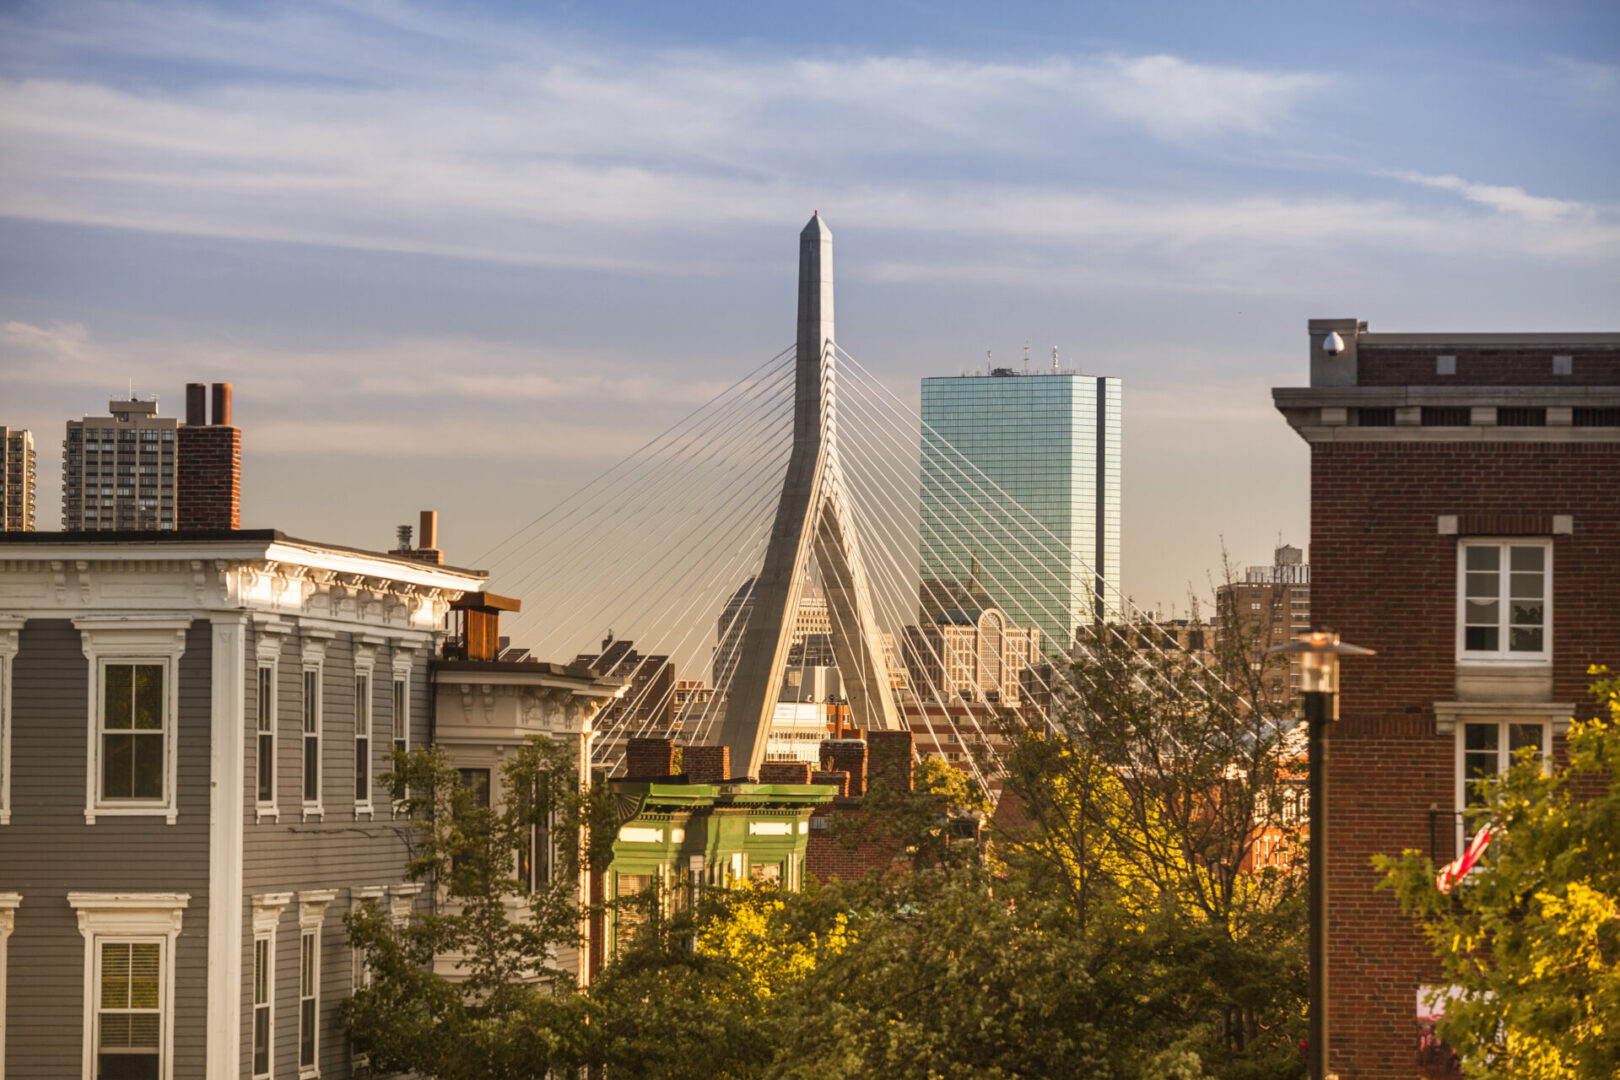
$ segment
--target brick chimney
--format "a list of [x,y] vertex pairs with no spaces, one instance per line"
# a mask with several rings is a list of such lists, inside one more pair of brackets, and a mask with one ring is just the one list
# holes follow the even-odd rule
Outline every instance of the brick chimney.
[[913,734],[910,730],[898,731],[874,731],[867,732],[868,756],[868,786],[885,785],[896,791],[909,792],[913,790]]
[[657,779],[666,778],[673,774],[674,749],[672,740],[668,738],[633,738],[628,741],[625,757],[626,777],[637,779]]
[[759,772],[759,782],[765,784],[810,784],[811,768],[809,763],[798,761],[766,761],[761,764]]
[[701,745],[687,745],[682,751],[683,771],[690,782],[709,784],[722,782],[729,779],[729,746]]
[[857,798],[863,796],[866,789],[868,746],[866,742],[857,738],[824,739],[820,745],[822,771],[845,771],[849,776],[847,796]]
[[193,382],[186,387],[186,423],[177,431],[176,528],[180,530],[233,530],[240,528],[241,431],[231,424],[231,383],[212,384],[213,422],[206,424],[204,414],[205,385]]

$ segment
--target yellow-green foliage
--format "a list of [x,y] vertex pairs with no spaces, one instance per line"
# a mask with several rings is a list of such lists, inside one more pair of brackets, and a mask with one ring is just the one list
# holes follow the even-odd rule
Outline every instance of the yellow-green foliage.
[[1377,860],[1406,909],[1416,913],[1448,976],[1464,992],[1450,1007],[1440,1033],[1460,1054],[1469,1076],[1489,1080],[1611,1080],[1620,1073],[1620,678],[1594,667],[1599,680],[1593,688],[1609,717],[1571,724],[1568,767],[1546,774],[1528,754],[1490,788],[1486,813],[1498,819],[1504,828],[1474,874],[1449,898],[1437,892],[1432,863],[1415,851]]
[[727,917],[702,921],[697,932],[697,952],[727,961],[740,975],[735,987],[740,996],[767,997],[796,980],[809,976],[824,956],[838,953],[849,943],[848,918],[843,912],[834,915],[830,927],[821,932],[792,933],[786,924],[787,906],[778,890],[743,882],[734,887],[727,898]]

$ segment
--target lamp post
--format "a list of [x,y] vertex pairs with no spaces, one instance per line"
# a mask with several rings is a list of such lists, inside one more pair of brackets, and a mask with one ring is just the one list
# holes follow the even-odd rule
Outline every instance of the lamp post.
[[1328,1036],[1326,1012],[1327,965],[1326,938],[1326,825],[1325,816],[1327,725],[1338,720],[1339,657],[1374,655],[1374,650],[1342,643],[1337,632],[1315,627],[1288,644],[1268,651],[1273,654],[1299,655],[1300,684],[1309,739],[1308,759],[1309,821],[1309,1031],[1308,1060],[1310,1080],[1327,1080],[1327,1052]]

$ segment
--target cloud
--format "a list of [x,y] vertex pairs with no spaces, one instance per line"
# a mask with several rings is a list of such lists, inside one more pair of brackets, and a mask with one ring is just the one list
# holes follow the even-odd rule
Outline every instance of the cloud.
[[1432,176],[1414,172],[1393,174],[1409,182],[1438,189],[1457,192],[1470,201],[1497,211],[1539,224],[1552,224],[1570,221],[1574,219],[1591,220],[1595,214],[1595,208],[1578,202],[1528,194],[1522,187],[1486,184],[1468,181],[1454,175]]
[[1612,111],[1620,109],[1620,66],[1567,57],[1553,57],[1554,72],[1576,101],[1584,107]]

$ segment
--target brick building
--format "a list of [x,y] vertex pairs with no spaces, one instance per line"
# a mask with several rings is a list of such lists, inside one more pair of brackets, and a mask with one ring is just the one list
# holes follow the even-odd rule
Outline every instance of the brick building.
[[1469,777],[1499,771],[1519,745],[1561,758],[1568,719],[1595,711],[1587,692],[1589,665],[1620,660],[1620,334],[1372,334],[1357,320],[1310,321],[1310,387],[1275,389],[1273,401],[1312,452],[1312,618],[1378,655],[1344,665],[1339,719],[1327,736],[1327,999],[1329,1070],[1344,1080],[1407,1079],[1415,1073],[1419,996],[1441,979],[1427,945],[1388,892],[1376,892],[1372,855],[1420,848],[1447,862],[1463,842]]
[[1310,568],[1299,548],[1284,544],[1276,549],[1271,566],[1248,566],[1242,580],[1224,583],[1216,589],[1217,635],[1230,635],[1234,644],[1248,654],[1249,663],[1270,664],[1269,691],[1288,698],[1298,690],[1298,659],[1266,656],[1271,648],[1287,643],[1311,627]]

